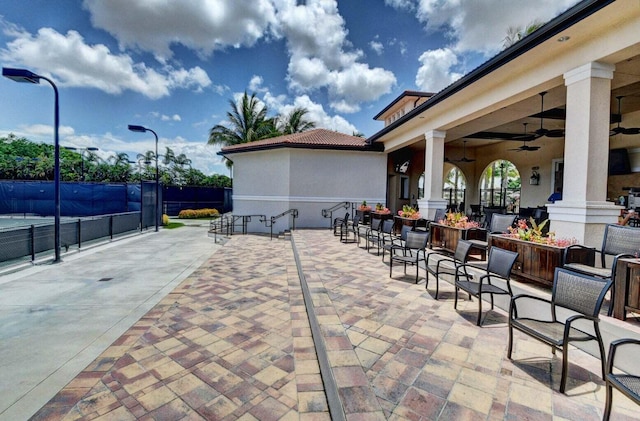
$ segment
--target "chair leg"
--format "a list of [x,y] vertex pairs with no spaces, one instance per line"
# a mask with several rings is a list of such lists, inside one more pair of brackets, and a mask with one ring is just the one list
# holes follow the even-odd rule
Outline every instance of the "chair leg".
[[510,322],[508,328],[509,337],[508,342],[508,346],[507,355],[508,359],[511,359],[513,346],[513,328]]
[[559,391],[562,393],[565,393],[566,386],[568,374],[568,344],[564,342],[563,346],[562,369],[561,382]]
[[615,287],[615,283],[612,283],[610,289],[610,296],[609,307],[607,312],[607,316],[611,317],[613,312],[614,305]]
[[613,392],[612,387],[609,381],[606,381],[606,399],[603,417],[603,421],[609,421],[612,405],[612,396]]
[[478,296],[478,305],[479,307],[477,319],[477,326],[481,326],[482,312],[482,297],[480,293]]
[[606,381],[606,360],[604,346],[598,324],[596,324],[595,327],[596,340],[597,340],[599,347],[601,364],[602,374],[602,379]]

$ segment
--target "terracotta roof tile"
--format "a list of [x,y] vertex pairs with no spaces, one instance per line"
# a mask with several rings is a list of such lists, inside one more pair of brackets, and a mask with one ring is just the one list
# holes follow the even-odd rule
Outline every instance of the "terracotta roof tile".
[[371,149],[365,138],[361,137],[353,136],[325,129],[315,129],[308,131],[266,139],[253,142],[223,147],[220,154],[224,154],[231,153],[287,147],[330,149],[341,149],[360,150]]

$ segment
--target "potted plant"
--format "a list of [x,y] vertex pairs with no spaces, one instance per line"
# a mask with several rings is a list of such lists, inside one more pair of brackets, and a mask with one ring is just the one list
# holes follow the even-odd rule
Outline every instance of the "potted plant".
[[464,229],[477,228],[479,227],[479,223],[475,221],[470,221],[467,216],[463,213],[458,213],[450,212],[445,214],[445,218],[438,221],[439,224],[451,227]]
[[415,209],[412,207],[407,205],[403,205],[403,209],[398,211],[398,215],[401,217],[411,219],[420,219],[421,217],[420,213]]

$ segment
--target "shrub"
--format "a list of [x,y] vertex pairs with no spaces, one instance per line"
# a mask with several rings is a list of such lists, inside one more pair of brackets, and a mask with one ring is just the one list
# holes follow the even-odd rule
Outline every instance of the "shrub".
[[199,210],[187,209],[181,210],[178,217],[184,219],[191,219],[202,218],[215,217],[219,215],[218,209],[204,208],[206,209],[197,209]]

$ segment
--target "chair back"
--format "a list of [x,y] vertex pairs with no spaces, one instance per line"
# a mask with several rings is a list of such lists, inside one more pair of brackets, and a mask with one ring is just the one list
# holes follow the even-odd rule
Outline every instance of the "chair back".
[[504,214],[494,213],[491,219],[489,233],[506,233],[509,227],[511,227],[515,221],[516,215],[508,215]]
[[352,223],[352,225],[354,229],[357,228],[361,217],[360,214],[356,214],[353,218]]
[[507,280],[508,282],[513,267],[518,256],[517,252],[510,251],[495,247],[490,247],[487,269],[488,272],[495,274]]
[[574,272],[566,269],[556,268],[554,278],[552,297],[553,304],[557,305],[594,318],[598,316],[606,294],[612,284],[613,281]]
[[413,227],[411,226],[403,225],[401,229],[400,238],[402,241],[406,241],[407,237],[407,234],[412,231],[413,231]]
[[381,231],[386,234],[390,234],[392,232],[394,224],[394,221],[392,220],[385,220],[382,225],[382,229]]
[[437,223],[441,220],[446,218],[446,213],[445,209],[436,209],[436,210],[433,221]]
[[640,229],[633,227],[618,225],[614,224],[610,224],[605,226],[602,248],[602,253],[610,255],[627,254],[633,255],[636,253],[640,252]]
[[408,231],[406,235],[405,248],[415,250],[423,250],[426,248],[428,240],[428,233],[424,232],[416,231]]
[[380,227],[381,227],[382,219],[371,219],[371,223],[370,227],[371,231],[379,231]]
[[457,244],[455,252],[453,257],[455,261],[463,263],[467,261],[469,255],[472,247],[472,243],[466,240],[459,240]]

